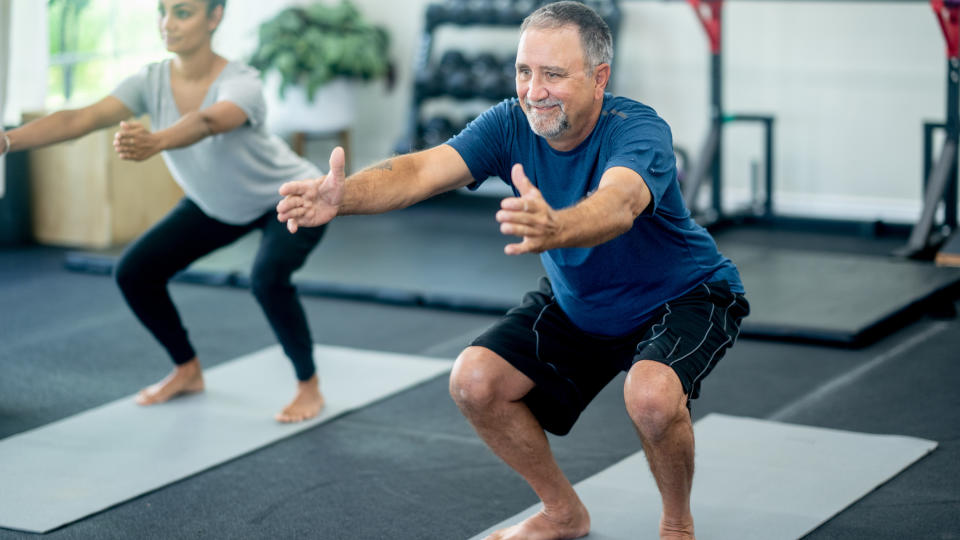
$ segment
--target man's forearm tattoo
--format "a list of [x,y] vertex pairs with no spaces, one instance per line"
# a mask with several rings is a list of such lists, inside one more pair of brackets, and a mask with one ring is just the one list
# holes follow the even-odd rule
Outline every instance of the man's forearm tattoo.
[[371,167],[371,169],[376,170],[383,170],[392,171],[393,169],[392,160],[389,159],[382,162]]

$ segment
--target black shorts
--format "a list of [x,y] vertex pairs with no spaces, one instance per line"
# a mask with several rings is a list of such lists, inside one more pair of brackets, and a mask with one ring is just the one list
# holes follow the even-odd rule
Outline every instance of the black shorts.
[[627,335],[612,337],[583,332],[569,319],[556,302],[549,280],[542,278],[539,291],[528,292],[519,306],[512,309],[499,321],[471,343],[492,350],[534,381],[535,386],[523,399],[545,430],[558,435],[566,435],[588,404],[614,377],[640,360],[656,360],[669,366],[677,373],[688,399],[698,398],[701,383],[738,336],[741,321],[750,311],[744,295],[731,292],[726,282],[706,283],[658,308],[646,322]]

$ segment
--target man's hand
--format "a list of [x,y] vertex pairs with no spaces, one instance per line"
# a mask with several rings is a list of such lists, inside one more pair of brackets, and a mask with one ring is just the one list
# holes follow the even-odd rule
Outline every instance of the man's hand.
[[524,173],[522,165],[518,163],[513,166],[511,173],[512,181],[521,196],[506,198],[501,203],[501,210],[497,212],[496,218],[500,224],[500,230],[503,234],[519,236],[523,238],[522,242],[506,245],[504,251],[509,255],[528,253],[539,253],[555,247],[560,228],[556,213],[543,198],[539,190],[533,186]]
[[149,158],[163,150],[158,137],[143,127],[140,122],[120,122],[120,130],[115,135],[113,145],[120,158],[125,160],[142,161]]
[[278,220],[286,223],[289,231],[294,234],[300,226],[313,227],[325,224],[335,217],[343,200],[345,189],[345,161],[344,152],[341,147],[336,147],[332,152],[329,162],[330,168],[328,174],[322,178],[289,182],[282,185],[278,192],[285,197],[277,204]]

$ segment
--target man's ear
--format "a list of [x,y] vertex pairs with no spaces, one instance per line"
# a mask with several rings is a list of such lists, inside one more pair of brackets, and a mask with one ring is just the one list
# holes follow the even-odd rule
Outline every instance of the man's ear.
[[611,66],[605,62],[595,67],[593,76],[595,84],[597,98],[600,99],[605,91],[606,87],[609,82]]

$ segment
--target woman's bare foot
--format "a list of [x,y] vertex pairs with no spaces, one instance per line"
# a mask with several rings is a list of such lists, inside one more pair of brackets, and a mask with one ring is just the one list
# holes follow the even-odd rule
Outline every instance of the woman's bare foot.
[[319,388],[319,381],[318,377],[315,373],[309,380],[298,382],[296,394],[292,402],[285,407],[281,412],[274,416],[278,422],[285,423],[293,423],[307,420],[317,416],[324,406],[324,399]]
[[174,370],[169,375],[159,382],[143,389],[138,393],[135,399],[137,404],[144,406],[165,402],[177,396],[204,391],[204,384],[201,367],[198,360],[194,358],[189,362],[175,366]]
[[486,540],[553,540],[581,538],[589,533],[590,525],[589,514],[581,502],[572,512],[556,513],[549,512],[545,509],[516,525],[494,532]]

